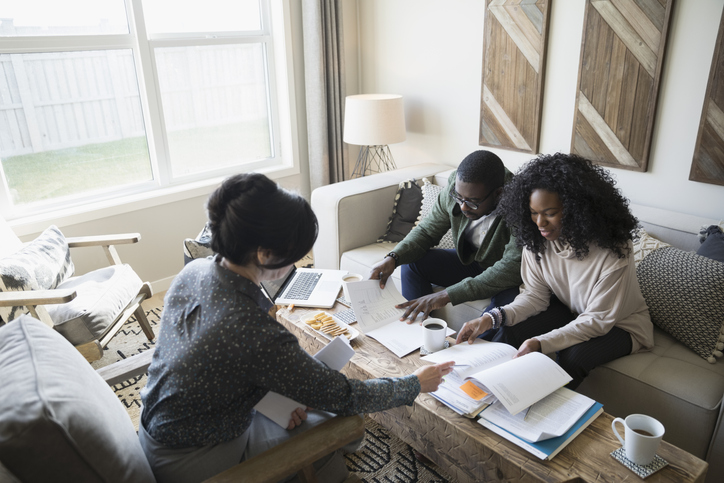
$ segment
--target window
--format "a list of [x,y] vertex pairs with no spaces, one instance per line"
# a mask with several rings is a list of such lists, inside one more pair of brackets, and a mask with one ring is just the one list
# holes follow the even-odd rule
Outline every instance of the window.
[[292,166],[289,142],[290,113],[278,106],[289,106],[283,28],[273,28],[281,15],[280,0],[9,0],[0,5],[0,213],[9,218],[178,186],[205,179],[215,179],[238,171],[288,169]]

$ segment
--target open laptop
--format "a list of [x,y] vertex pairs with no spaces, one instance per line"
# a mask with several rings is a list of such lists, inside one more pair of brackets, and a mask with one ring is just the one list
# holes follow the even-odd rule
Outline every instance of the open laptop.
[[335,303],[342,285],[342,279],[348,272],[344,270],[310,269],[293,267],[287,276],[277,280],[260,282],[262,289],[266,295],[274,304],[281,305],[293,304],[300,307],[308,307],[331,308]]

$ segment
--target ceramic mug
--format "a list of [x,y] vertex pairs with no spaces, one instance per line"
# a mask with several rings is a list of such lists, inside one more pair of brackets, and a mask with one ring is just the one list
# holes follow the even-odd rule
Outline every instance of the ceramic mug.
[[423,340],[423,347],[429,352],[435,352],[443,349],[445,346],[447,324],[444,320],[435,318],[429,318],[422,322]]
[[[649,416],[640,414],[631,414],[624,419],[620,418],[615,418],[612,423],[612,428],[614,433],[621,443],[625,450],[626,456],[630,461],[642,466],[650,464],[653,461],[665,431],[664,426],[657,420]],[[616,423],[623,423],[625,430],[625,441],[621,437],[616,428]]]
[[359,274],[353,273],[349,273],[342,278],[343,293],[346,300],[352,302],[348,292],[347,283],[357,282],[363,280],[363,276]]

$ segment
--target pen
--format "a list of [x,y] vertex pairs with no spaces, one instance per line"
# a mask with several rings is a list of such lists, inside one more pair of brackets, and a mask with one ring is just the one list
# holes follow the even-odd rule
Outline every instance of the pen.
[[524,417],[524,421],[528,420],[527,419],[532,406],[529,406]]

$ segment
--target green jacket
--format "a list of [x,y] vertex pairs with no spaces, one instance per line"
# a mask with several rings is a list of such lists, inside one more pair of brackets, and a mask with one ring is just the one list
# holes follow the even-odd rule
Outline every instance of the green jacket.
[[[476,262],[485,270],[474,278],[468,277],[446,289],[453,306],[468,301],[490,298],[505,289],[516,287],[522,283],[521,274],[521,249],[516,244],[515,238],[501,216],[497,215],[477,252],[467,249],[464,240],[464,232],[470,220],[463,215],[459,205],[449,195],[449,187],[455,186],[456,170],[448,178],[448,188],[440,193],[429,215],[422,220],[393,250],[398,256],[401,264],[411,263],[421,258],[440,241],[450,228],[460,262],[466,265]],[[506,169],[505,183],[512,179],[512,173]]]

